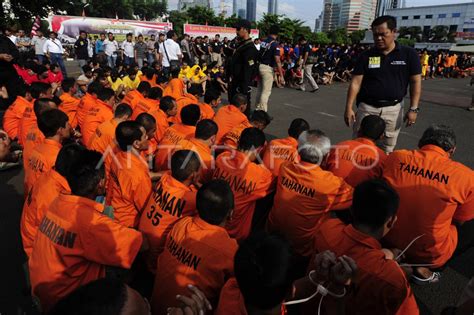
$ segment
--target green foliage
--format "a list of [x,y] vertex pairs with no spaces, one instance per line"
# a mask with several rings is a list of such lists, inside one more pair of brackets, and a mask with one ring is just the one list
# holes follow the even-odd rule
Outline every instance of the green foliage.
[[317,32],[319,33],[314,33],[314,35],[312,39],[312,41],[318,44],[323,45],[327,45],[331,43],[331,41],[328,36],[325,32]]
[[365,38],[365,34],[366,30],[357,30],[359,31],[354,31],[350,34],[349,35],[351,44],[356,44],[363,40]]
[[402,38],[398,38],[398,40],[396,40],[400,43],[399,44],[406,46],[414,47],[416,41],[415,40],[415,39]]
[[337,30],[331,31],[328,32],[328,36],[332,44],[333,43],[339,45],[343,45],[347,43],[348,43],[348,39],[347,30],[344,28],[338,28]]
[[448,39],[448,27],[446,26],[439,25],[434,27],[433,27],[430,32],[430,41],[435,42],[446,42]]

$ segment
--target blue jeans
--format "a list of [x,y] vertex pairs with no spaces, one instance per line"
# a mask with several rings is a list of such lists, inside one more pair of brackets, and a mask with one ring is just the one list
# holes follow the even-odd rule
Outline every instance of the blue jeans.
[[147,58],[148,66],[151,67],[152,63],[155,61],[155,57],[153,53],[148,52],[147,54]]
[[110,55],[112,56],[107,56],[107,60],[108,66],[112,68],[113,70],[116,66],[117,55]]
[[124,56],[124,65],[130,65],[135,62],[133,57]]
[[36,57],[40,63],[41,65],[45,59],[45,55],[36,55]]
[[51,64],[58,64],[65,79],[67,77],[67,73],[66,68],[64,63],[62,54],[60,53],[50,53],[50,58]]

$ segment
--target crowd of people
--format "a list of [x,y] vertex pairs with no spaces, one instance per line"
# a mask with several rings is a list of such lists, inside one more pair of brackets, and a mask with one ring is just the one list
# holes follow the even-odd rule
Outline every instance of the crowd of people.
[[[420,314],[411,286],[437,284],[448,261],[473,246],[474,214],[474,175],[472,169],[451,159],[456,147],[456,136],[450,126],[432,125],[421,136],[416,150],[394,150],[403,118],[409,126],[416,123],[422,74],[427,57],[394,42],[396,23],[392,17],[383,16],[372,23],[376,47],[313,47],[304,37],[294,46],[278,42],[279,27],[270,28],[268,38],[257,42],[250,38],[250,22],[241,20],[236,27],[237,39],[186,37],[179,43],[175,31],[146,40],[141,34],[135,41],[130,33],[120,46],[111,34],[101,34],[93,43],[83,31],[73,48],[82,73],[77,79],[69,77],[63,63],[64,48],[53,31],[45,41],[41,32],[30,42],[21,31],[15,40],[7,28],[0,37],[0,97],[6,109],[0,135],[0,160],[24,167],[24,203],[20,225],[32,294],[39,309],[46,314],[292,314]],[[308,123],[303,117],[293,119],[288,127],[288,137],[267,141],[264,131],[273,121],[268,112],[273,84],[317,91],[320,84],[331,84],[333,80],[350,81],[345,120],[354,130],[354,138],[332,146],[329,135]],[[446,315],[473,313],[473,294],[462,297],[458,306],[445,310]],[[454,78],[457,67],[468,66],[464,55],[435,71]],[[250,102],[251,87],[255,81],[259,88],[255,110]],[[403,115],[403,98],[410,84],[410,109]],[[393,67],[398,84],[394,87],[385,67]],[[228,103],[222,105],[223,93],[227,94]]]

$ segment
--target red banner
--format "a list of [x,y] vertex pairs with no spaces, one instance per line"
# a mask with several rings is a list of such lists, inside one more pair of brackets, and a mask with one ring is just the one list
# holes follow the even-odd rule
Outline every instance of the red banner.
[[87,32],[91,35],[97,35],[110,32],[113,33],[117,41],[121,41],[124,40],[127,33],[131,33],[135,36],[141,34],[146,37],[166,32],[172,29],[172,23],[165,22],[165,23],[152,22],[148,21],[128,20],[113,19],[88,17],[53,15],[50,22],[50,27],[53,31],[57,32],[62,42],[74,43],[79,35],[79,31],[83,30]]
[[[216,26],[200,25],[188,24],[184,24],[184,33],[189,35],[193,37],[202,36],[214,37],[218,33],[222,38],[227,37],[232,40],[236,35],[236,29],[234,28]],[[253,38],[259,38],[259,31],[256,29],[252,29],[250,36]]]

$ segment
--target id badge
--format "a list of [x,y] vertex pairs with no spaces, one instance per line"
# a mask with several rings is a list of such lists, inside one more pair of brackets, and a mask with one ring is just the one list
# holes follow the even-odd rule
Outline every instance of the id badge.
[[381,57],[369,57],[369,63],[368,67],[369,69],[373,69],[380,68],[381,66]]

